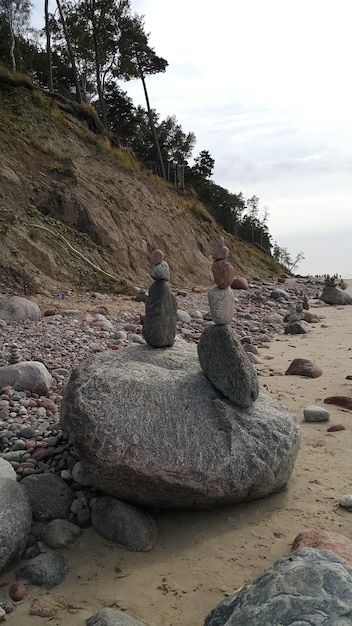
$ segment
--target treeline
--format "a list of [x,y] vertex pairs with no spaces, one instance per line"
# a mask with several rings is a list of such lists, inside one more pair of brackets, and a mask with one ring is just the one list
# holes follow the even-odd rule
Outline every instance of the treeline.
[[[206,149],[192,160],[196,139],[193,132],[185,133],[173,114],[162,120],[150,103],[147,86],[148,75],[165,72],[168,65],[167,60],[158,55],[150,45],[142,16],[132,12],[130,0],[57,0],[54,13],[49,11],[48,0],[43,1],[43,28],[40,32],[30,27],[32,6],[29,0],[0,0],[0,62],[12,71],[25,73],[40,87],[81,103],[88,103],[96,110],[105,128],[116,137],[117,142],[130,148],[141,162],[159,176],[171,181],[180,189],[194,189],[217,223],[230,233],[261,248],[281,262],[280,253],[285,259],[287,268],[292,262],[287,252],[273,242],[267,225],[268,208],[260,209],[257,196],[245,200],[242,193],[234,194],[211,180],[216,162]],[[136,106],[121,85],[132,79],[141,79],[147,108]]]

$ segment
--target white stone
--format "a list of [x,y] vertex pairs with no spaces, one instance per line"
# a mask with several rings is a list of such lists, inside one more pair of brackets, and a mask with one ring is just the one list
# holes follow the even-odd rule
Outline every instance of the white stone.
[[317,406],[312,405],[305,408],[303,412],[304,414],[305,421],[310,422],[320,422],[329,420],[330,415],[328,410],[324,408]]
[[209,305],[214,323],[220,325],[230,323],[233,317],[234,311],[234,297],[233,290],[229,287],[222,289],[216,286],[209,290],[208,295]]
[[339,505],[343,508],[345,508],[352,511],[352,494],[346,494],[341,497],[339,501]]

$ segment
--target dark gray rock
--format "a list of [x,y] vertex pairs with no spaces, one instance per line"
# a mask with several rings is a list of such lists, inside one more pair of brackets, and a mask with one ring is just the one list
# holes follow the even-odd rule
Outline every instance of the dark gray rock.
[[97,613],[86,621],[86,626],[145,626],[145,624],[136,619],[129,615],[124,612],[114,608],[104,608]]
[[286,300],[290,299],[290,297],[288,293],[286,291],[279,288],[276,288],[271,292],[270,297],[272,299],[279,300],[277,299],[282,299]]
[[82,529],[65,519],[54,519],[42,528],[41,539],[47,546],[53,549],[63,548],[75,541],[82,533]]
[[206,618],[204,626],[302,626],[306,625],[323,626],[349,626],[352,622],[352,568],[346,561],[330,551],[304,548],[283,557],[262,574],[242,587],[238,592],[226,598]]
[[7,614],[12,612],[14,608],[11,602],[5,598],[1,596],[0,597],[0,608],[2,608],[5,612]]
[[307,326],[305,322],[301,320],[295,320],[288,322],[288,323],[285,328],[284,333],[285,334],[306,334],[308,331]]
[[234,331],[229,325],[212,325],[204,329],[197,347],[200,364],[204,374],[215,387],[227,398],[237,406],[248,408],[259,396],[259,384],[257,374],[240,341],[236,336]]
[[97,499],[92,508],[91,515],[91,519],[92,525],[98,533],[107,539],[125,547],[129,550],[134,551],[151,551],[157,534],[157,527],[154,518],[148,513],[137,507],[108,496]]
[[32,520],[32,514],[27,495],[25,490],[21,484],[12,479],[0,478],[0,572],[4,570],[9,564],[19,559],[26,545],[27,538],[30,532]]
[[43,553],[20,566],[15,571],[16,580],[24,580],[30,584],[39,586],[49,590],[59,585],[64,580],[68,570],[68,563],[66,557],[62,554],[57,552],[53,553],[47,552],[48,553]]
[[54,381],[50,373],[47,369],[44,364],[38,361],[22,361],[15,364],[0,366],[0,388],[9,385],[18,391],[28,390],[39,395],[46,395]]
[[290,477],[299,447],[299,429],[293,414],[270,394],[262,390],[256,402],[248,410],[234,406],[210,383],[201,370],[195,345],[178,339],[172,348],[156,350],[146,345],[126,348],[117,352],[104,352],[84,361],[72,374],[64,395],[61,408],[62,427],[67,431],[95,486],[113,497],[151,507],[183,509],[199,509],[261,498],[282,488]]
[[47,473],[31,475],[22,479],[21,484],[26,490],[30,504],[33,513],[33,517],[36,522],[49,522],[54,519],[66,519],[69,517],[70,507],[75,497],[74,493],[60,477],[54,474]]
[[148,344],[156,348],[173,346],[175,340],[177,319],[177,304],[175,296],[171,292],[168,282],[164,280],[157,280],[151,285],[146,303],[146,317],[143,325],[142,334]]
[[333,305],[345,305],[352,304],[352,296],[342,289],[337,286],[325,285],[322,293],[319,299],[328,304]]
[[0,303],[0,319],[8,321],[16,321],[29,320],[38,321],[41,317],[40,307],[35,303],[25,298],[17,296],[13,296],[8,299]]

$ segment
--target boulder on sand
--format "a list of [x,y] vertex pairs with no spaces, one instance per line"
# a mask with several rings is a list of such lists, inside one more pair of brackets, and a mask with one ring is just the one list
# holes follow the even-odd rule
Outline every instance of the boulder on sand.
[[28,320],[38,321],[41,317],[41,312],[39,306],[34,302],[19,296],[13,296],[8,299],[0,303],[0,319],[8,321],[19,322],[17,321]]
[[246,409],[231,404],[207,379],[201,370],[195,345],[177,339],[173,347],[157,350],[147,345],[130,347],[117,352],[105,352],[83,362],[73,373],[64,394],[61,410],[61,424],[70,436],[95,486],[107,494],[120,499],[152,507],[176,509],[202,509],[261,498],[282,489],[292,473],[299,445],[299,429],[293,414],[270,394],[261,389],[258,400]]
[[330,305],[343,305],[352,304],[352,296],[336,285],[330,282],[326,282],[322,293],[320,296],[320,300]]
[[239,590],[222,601],[206,618],[204,626],[261,626],[306,625],[347,626],[352,623],[352,568],[345,560],[328,550],[318,550],[311,548],[303,548],[281,558],[262,574],[247,583]]

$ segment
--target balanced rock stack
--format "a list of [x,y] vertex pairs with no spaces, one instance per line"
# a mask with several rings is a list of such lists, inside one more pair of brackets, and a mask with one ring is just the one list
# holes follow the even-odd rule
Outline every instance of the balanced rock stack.
[[150,274],[155,281],[150,288],[148,296],[146,300],[146,315],[142,332],[144,338],[149,345],[156,348],[170,347],[174,344],[176,332],[177,316],[177,302],[169,287],[169,281],[170,275],[168,263],[164,259],[164,253],[160,250],[154,250],[151,257],[152,266]]
[[221,238],[218,246],[213,254],[213,263],[212,270],[216,285],[208,293],[209,304],[214,324],[206,327],[203,331],[197,347],[199,361],[203,372],[213,385],[218,390],[235,405],[245,408],[249,407],[259,396],[259,385],[257,375],[248,357],[230,324],[234,313],[234,295],[230,286],[234,278],[234,269],[227,259],[230,250],[223,244],[225,239]]

